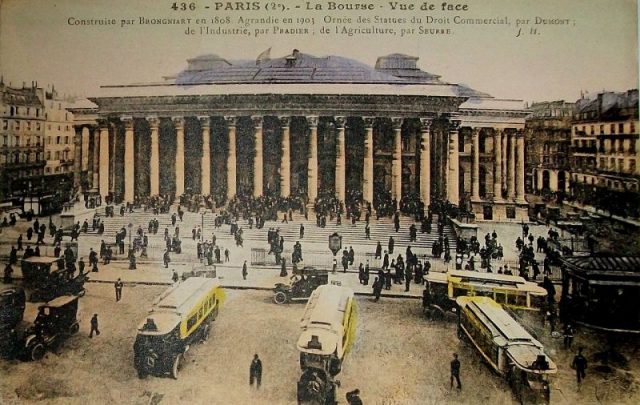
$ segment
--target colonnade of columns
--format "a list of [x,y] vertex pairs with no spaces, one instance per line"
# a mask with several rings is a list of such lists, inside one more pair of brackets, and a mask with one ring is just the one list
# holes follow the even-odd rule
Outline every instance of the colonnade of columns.
[[[445,130],[434,133],[432,127],[435,117],[420,117],[419,150],[419,196],[427,207],[432,199],[432,183],[435,179],[445,186],[441,193],[451,202],[457,205],[460,201],[460,175],[459,134],[460,122],[456,116],[450,116]],[[477,202],[481,200],[479,183],[480,165],[480,136],[483,129],[493,138],[493,201],[513,201],[524,204],[524,140],[522,131],[473,127],[471,134],[471,200]],[[89,151],[90,134],[75,145],[76,163],[87,153],[92,154],[88,180],[104,199],[109,194],[110,148],[109,138],[110,124],[107,120],[98,120],[98,126],[93,135],[93,149]],[[134,149],[135,128],[133,117],[123,116],[121,120],[124,130],[124,201],[131,202],[135,199],[135,183],[136,161]],[[376,117],[364,116],[362,120],[364,124],[362,190],[363,200],[373,202],[374,195],[374,125]],[[309,145],[307,153],[307,198],[312,203],[318,195],[319,164],[318,151],[318,128],[319,116],[305,116],[308,127]],[[334,116],[336,141],[335,166],[335,196],[343,202],[346,197],[346,151],[345,138],[346,116]],[[404,118],[390,117],[392,131],[391,196],[399,202],[402,197],[402,130]],[[280,192],[281,197],[289,197],[291,193],[291,116],[278,116],[281,131]],[[237,154],[236,145],[238,116],[225,116],[228,151],[226,159],[227,198],[232,199],[237,193]],[[159,135],[160,117],[148,115],[147,120],[150,136],[149,171],[149,195],[158,195],[160,191],[160,154]],[[263,116],[251,116],[254,140],[253,163],[253,195],[257,197],[263,195],[264,177],[263,144]],[[211,117],[198,115],[202,140],[200,194],[211,195]],[[176,140],[175,167],[175,196],[183,195],[185,188],[185,117],[172,117]],[[446,150],[446,156],[440,155],[435,163],[442,162],[445,166],[432,173],[432,150]],[[80,176],[76,174],[73,184],[80,185]],[[75,166],[77,174],[84,168]]]
[[[503,190],[506,189],[506,200],[525,203],[524,174],[524,136],[522,130],[506,131],[500,128],[493,128],[493,201],[505,201]],[[471,201],[480,201],[479,173],[480,169],[480,133],[483,128],[475,127],[472,130],[472,144],[471,197]]]

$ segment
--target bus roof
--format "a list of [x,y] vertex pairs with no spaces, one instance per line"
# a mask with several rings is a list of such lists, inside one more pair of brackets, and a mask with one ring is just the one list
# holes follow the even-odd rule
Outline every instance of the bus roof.
[[472,285],[483,286],[489,286],[495,288],[516,289],[514,290],[526,291],[540,295],[546,295],[547,293],[545,289],[537,285],[536,283],[527,281],[522,277],[518,276],[493,273],[483,273],[471,271],[449,271],[449,281],[456,282],[459,278],[459,282]]
[[341,325],[342,323],[349,299],[353,298],[354,294],[352,290],[348,288],[334,285],[321,285],[314,290],[308,302],[303,316],[301,321],[303,328],[312,326],[335,330],[337,325]]
[[465,306],[479,318],[492,333],[494,337],[502,337],[506,340],[504,343],[516,341],[520,341],[524,342],[529,341],[534,342],[541,346],[529,333],[498,304],[492,299],[488,297],[458,297],[456,300],[459,305],[463,307]]
[[218,279],[195,277],[191,277],[178,284],[171,287],[158,297],[154,303],[154,307],[151,311],[162,310],[176,313],[180,315],[188,313],[204,294],[219,285]]

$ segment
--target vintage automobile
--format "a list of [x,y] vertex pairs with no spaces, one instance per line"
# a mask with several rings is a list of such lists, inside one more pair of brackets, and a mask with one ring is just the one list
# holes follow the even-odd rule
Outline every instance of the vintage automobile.
[[163,376],[168,375],[177,380],[179,372],[186,363],[184,356],[193,344],[208,340],[212,325],[217,316],[224,297],[224,292],[217,279],[198,277],[190,277],[185,280],[169,288],[155,300],[152,309],[138,327],[138,331],[134,344],[134,365],[140,378],[144,378],[150,374]]
[[11,286],[4,286],[0,292],[0,356],[5,357],[14,357],[15,353],[15,348],[14,343],[17,337],[16,327],[22,322],[25,308],[26,296],[24,291],[21,287]]
[[355,340],[357,316],[357,309],[353,291],[349,288],[333,285],[324,285],[318,287],[310,297],[301,320],[301,333],[297,342],[297,348],[300,353],[300,365],[302,373],[297,384],[297,395],[298,403],[308,403],[332,405],[336,403],[336,389],[340,384],[336,377],[341,371],[343,363]]
[[29,298],[30,302],[46,301],[51,300],[58,296],[67,294],[83,296],[85,292],[84,287],[84,283],[86,280],[86,275],[82,274],[74,275],[72,270],[65,268],[63,258],[50,257],[44,256],[35,256],[22,260],[21,266],[25,285],[31,288],[32,292]]
[[23,354],[26,359],[36,361],[40,359],[45,355],[47,348],[53,347],[57,347],[70,336],[78,332],[79,328],[79,324],[76,317],[77,313],[79,296],[75,295],[62,295],[47,303],[38,307],[38,314],[33,324],[27,328],[22,339],[21,345]]
[[282,283],[277,283],[274,288],[274,295],[273,299],[276,304],[284,304],[293,301],[306,301],[317,287],[321,285],[329,284],[329,271],[317,269],[313,267],[304,267],[291,277],[288,284]]

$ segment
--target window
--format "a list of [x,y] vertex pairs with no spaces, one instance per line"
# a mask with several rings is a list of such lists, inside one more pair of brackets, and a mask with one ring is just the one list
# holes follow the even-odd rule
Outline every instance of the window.
[[630,133],[633,134],[635,133],[635,124],[632,120],[630,123]]
[[610,124],[610,132],[611,134],[615,134],[616,132],[615,128],[615,124]]
[[56,144],[60,144],[61,140],[61,138],[62,137],[58,136],[56,138]]
[[604,134],[605,133],[604,129],[604,125],[600,125],[600,134]]
[[47,151],[46,154],[46,160],[51,160],[51,151]]
[[622,172],[623,170],[624,172],[624,160],[623,158],[619,158],[618,161],[618,171]]
[[634,159],[630,159],[629,162],[629,172],[632,174],[636,172],[636,160]]
[[599,167],[597,168],[601,169],[605,169],[605,160],[604,158],[600,158],[599,161]]
[[594,127],[592,124],[590,127],[590,134],[593,135],[594,133]]
[[3,122],[2,120],[2,128],[3,130],[7,130],[8,128],[9,121],[8,120],[4,120]]

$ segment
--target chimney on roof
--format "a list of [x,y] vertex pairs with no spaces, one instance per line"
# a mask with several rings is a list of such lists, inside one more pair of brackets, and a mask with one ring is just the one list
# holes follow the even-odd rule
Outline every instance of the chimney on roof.
[[298,49],[294,49],[292,52],[292,54],[286,57],[286,67],[294,67],[300,53]]

